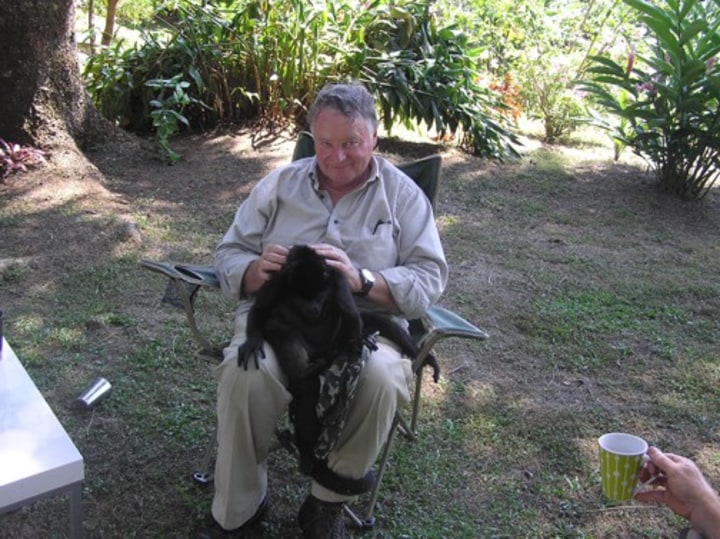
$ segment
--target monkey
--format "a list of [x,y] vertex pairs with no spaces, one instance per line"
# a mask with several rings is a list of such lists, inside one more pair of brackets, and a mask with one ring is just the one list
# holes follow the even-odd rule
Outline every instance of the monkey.
[[264,356],[262,348],[263,342],[267,342],[273,349],[283,370],[290,380],[290,384],[324,368],[333,357],[344,352],[360,353],[362,329],[362,321],[348,284],[343,275],[329,266],[324,259],[308,246],[300,245],[291,248],[281,269],[273,273],[270,278],[258,291],[253,305],[248,314],[245,342],[240,346],[237,363],[247,369],[249,359],[253,358],[257,369],[258,359]]
[[[281,367],[288,378],[288,390],[294,398],[289,409],[295,432],[295,444],[300,455],[300,468],[303,473],[316,477],[317,473],[332,474],[329,470],[317,471],[325,465],[314,456],[314,447],[323,427],[322,420],[317,417],[316,406],[320,389],[319,374],[333,363],[340,364],[359,360],[363,347],[376,348],[375,339],[378,334],[396,343],[404,354],[412,358],[419,352],[419,348],[407,331],[387,314],[364,312],[359,311],[346,278],[340,271],[328,265],[324,258],[307,245],[295,245],[289,250],[285,264],[262,285],[248,314],[245,342],[238,348],[238,365],[246,369],[252,359],[259,368],[259,359],[264,357],[263,342],[271,346]],[[432,365],[435,382],[440,374],[435,356],[429,355],[426,364]],[[357,489],[366,489],[366,485],[357,485]]]

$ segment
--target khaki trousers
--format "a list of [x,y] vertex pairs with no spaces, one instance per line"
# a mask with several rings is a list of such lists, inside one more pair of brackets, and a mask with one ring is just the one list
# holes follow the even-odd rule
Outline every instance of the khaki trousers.
[[[247,311],[236,315],[234,337],[224,352],[224,360],[216,369],[217,393],[218,446],[214,477],[215,493],[212,505],[212,515],[222,527],[229,530],[240,526],[253,516],[267,492],[267,457],[277,423],[292,398],[286,387],[286,379],[271,349],[265,347],[266,357],[259,360],[259,370],[251,361],[247,371],[237,365],[237,348],[244,342]],[[390,429],[396,409],[409,401],[412,381],[411,361],[401,355],[397,348],[382,338],[378,343],[378,350],[372,353],[362,371],[343,431],[334,450],[328,456],[328,467],[339,475],[355,479],[363,477],[373,465]],[[310,492],[318,499],[330,502],[346,501],[352,497],[334,493],[313,481]]]

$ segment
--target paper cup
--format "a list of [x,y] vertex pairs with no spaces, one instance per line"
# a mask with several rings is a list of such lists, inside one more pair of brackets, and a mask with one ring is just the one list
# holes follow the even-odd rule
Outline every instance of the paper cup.
[[607,433],[598,439],[600,459],[600,468],[603,494],[609,499],[615,501],[631,501],[637,482],[637,477],[649,445],[641,438],[630,434],[622,433]]

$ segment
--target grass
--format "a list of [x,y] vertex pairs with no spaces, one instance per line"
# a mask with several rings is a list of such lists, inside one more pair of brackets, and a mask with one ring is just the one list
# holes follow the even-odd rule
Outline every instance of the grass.
[[[606,502],[600,494],[595,439],[604,432],[618,430],[636,433],[662,448],[695,457],[714,482],[720,485],[720,457],[717,448],[720,425],[720,287],[715,270],[719,265],[720,200],[714,193],[702,205],[675,201],[656,193],[639,167],[598,157],[602,150],[591,145],[586,154],[556,146],[534,149],[520,162],[495,165],[447,151],[437,215],[453,276],[442,302],[491,332],[484,344],[450,339],[437,347],[444,374],[439,384],[425,383],[418,440],[398,439],[376,511],[378,525],[366,537],[675,537],[683,523],[664,508]],[[181,313],[159,303],[165,283],[138,268],[140,258],[161,258],[205,262],[247,187],[260,173],[237,180],[251,163],[245,156],[219,163],[216,140],[188,140],[187,146],[208,152],[171,168],[157,163],[140,163],[135,170],[114,169],[95,156],[109,189],[130,201],[132,220],[142,229],[142,244],[103,243],[122,222],[116,208],[90,215],[80,202],[40,211],[19,200],[0,200],[0,221],[11,259],[33,255],[27,247],[36,216],[62,220],[69,238],[87,242],[93,254],[77,259],[61,251],[51,253],[56,264],[52,273],[25,263],[4,265],[0,277],[6,336],[83,454],[86,466],[83,500],[87,537],[190,537],[209,509],[212,494],[189,480],[212,432],[214,407],[213,362],[198,358]],[[308,486],[285,451],[271,454],[271,517],[251,537],[291,537],[296,534],[295,515]],[[67,509],[62,500],[50,499],[0,517],[0,537],[63,537]],[[201,322],[217,342],[228,337],[233,305],[214,292],[200,297]],[[89,413],[79,413],[70,406],[85,384],[100,374],[113,383],[112,396]],[[173,190],[138,188],[137,177],[174,181]],[[252,155],[252,166],[272,167],[277,161],[260,151]],[[207,175],[228,176],[227,182],[203,183]]]

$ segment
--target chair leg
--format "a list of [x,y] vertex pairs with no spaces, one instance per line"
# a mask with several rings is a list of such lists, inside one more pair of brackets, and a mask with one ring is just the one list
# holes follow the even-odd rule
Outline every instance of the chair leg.
[[218,357],[218,350],[210,344],[198,328],[194,311],[193,302],[185,287],[185,283],[179,279],[173,279],[177,291],[181,298],[187,321],[194,339],[199,344],[201,353],[213,357]]
[[198,471],[193,474],[193,479],[198,483],[202,485],[207,485],[213,481],[213,472],[210,470],[212,458],[216,450],[217,434],[217,427],[215,427],[209,441],[202,460],[201,460]]
[[345,507],[345,512],[358,527],[362,529],[368,529],[373,527],[375,523],[375,517],[373,516],[383,478],[389,459],[395,436],[401,423],[405,423],[398,412],[396,412],[383,450],[379,467],[376,473],[376,478],[370,499],[367,503],[364,517],[360,518],[347,504]]
[[416,373],[415,382],[415,389],[412,408],[410,431],[409,435],[414,438],[416,434],[416,429],[419,412],[421,396],[423,376],[424,369],[421,366]]
[[409,440],[413,442],[416,438],[416,434],[410,427],[404,417],[398,415],[398,429],[399,433]]

